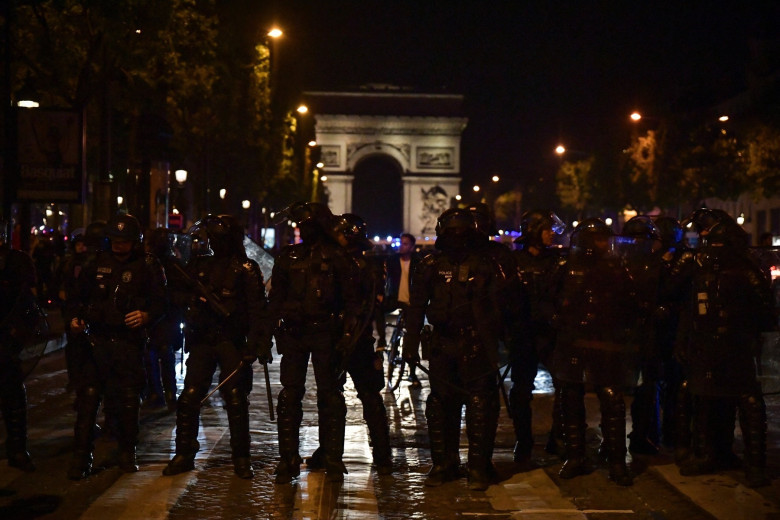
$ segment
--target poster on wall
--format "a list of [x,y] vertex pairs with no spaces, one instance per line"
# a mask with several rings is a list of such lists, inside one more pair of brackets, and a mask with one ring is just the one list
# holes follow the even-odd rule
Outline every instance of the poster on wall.
[[18,173],[17,198],[25,201],[79,203],[83,202],[84,190],[83,148],[84,142],[83,116],[81,112],[71,111],[36,109],[21,109],[17,111],[18,150],[17,159]]
[[446,190],[437,184],[426,189],[421,187],[421,194],[422,210],[419,216],[421,224],[420,235],[435,234],[436,226],[439,217],[449,206],[449,196]]

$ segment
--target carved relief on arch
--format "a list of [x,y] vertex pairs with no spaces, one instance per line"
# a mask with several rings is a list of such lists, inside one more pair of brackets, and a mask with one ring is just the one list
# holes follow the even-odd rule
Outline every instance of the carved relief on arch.
[[408,172],[410,168],[411,145],[407,143],[398,145],[377,140],[376,141],[351,143],[347,143],[347,170],[352,171],[359,161],[368,156],[378,154],[390,156],[396,160],[401,166],[403,172]]

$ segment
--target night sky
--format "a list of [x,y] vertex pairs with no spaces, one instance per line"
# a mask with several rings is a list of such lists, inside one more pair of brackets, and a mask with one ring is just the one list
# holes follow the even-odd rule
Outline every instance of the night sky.
[[509,182],[530,183],[553,176],[559,160],[551,150],[562,140],[570,149],[588,152],[624,128],[629,133],[627,114],[636,109],[649,116],[686,105],[707,104],[709,99],[723,99],[745,88],[752,41],[776,38],[780,29],[779,2],[759,1],[571,1],[391,1],[359,0],[306,2],[290,0],[269,4],[262,23],[277,22],[286,32],[278,51],[280,72],[291,89],[309,90],[354,88],[371,82],[415,87],[424,91],[465,94],[465,110],[470,122],[463,136],[463,174],[466,182],[481,182],[496,172]]

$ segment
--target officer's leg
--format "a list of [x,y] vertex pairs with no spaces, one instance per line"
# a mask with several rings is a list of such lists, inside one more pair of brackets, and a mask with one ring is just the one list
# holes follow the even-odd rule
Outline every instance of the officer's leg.
[[626,413],[624,397],[622,392],[613,387],[600,387],[598,392],[601,408],[601,419],[603,434],[607,449],[609,468],[609,478],[621,486],[629,486],[634,483],[626,465]]
[[721,400],[717,398],[701,396],[695,396],[693,402],[693,431],[695,438],[695,455],[679,464],[680,475],[689,476],[713,473],[718,470],[718,465],[715,444],[716,427],[715,422],[715,411],[718,406],[722,406]]
[[120,396],[118,416],[119,436],[119,455],[118,464],[121,470],[128,473],[138,471],[138,467],[136,461],[136,449],[140,427],[139,423],[140,419],[139,415],[140,403],[140,387],[126,387],[121,390]]
[[197,440],[201,402],[207,393],[216,367],[216,361],[209,346],[204,344],[195,344],[190,347],[190,355],[187,362],[187,374],[185,378],[183,390],[177,402],[176,439],[176,454],[163,471],[163,475],[169,476],[192,470],[194,466],[195,456],[199,449],[199,444]]
[[96,385],[85,385],[78,387],[76,395],[76,422],[74,428],[74,451],[67,475],[70,480],[80,480],[89,476],[92,468],[96,420],[101,400],[101,391]]
[[439,486],[446,482],[458,479],[458,471],[459,461],[453,460],[450,452],[447,448],[447,412],[445,403],[446,395],[440,395],[432,390],[427,399],[426,403],[425,414],[427,422],[431,454],[433,465],[424,482],[426,486]]
[[714,439],[715,447],[715,452],[720,469],[736,469],[740,468],[742,464],[740,459],[733,449],[735,436],[734,434],[737,417],[737,409],[739,405],[739,398],[728,398],[723,400],[723,406],[718,407],[715,411],[715,420],[716,434]]
[[770,485],[771,481],[766,474],[766,450],[767,428],[767,416],[765,402],[759,388],[757,391],[739,396],[739,414],[740,426],[745,446],[745,470],[749,487],[754,488]]
[[563,419],[563,414],[561,404],[561,383],[553,379],[553,401],[551,423],[551,427],[545,449],[545,451],[551,454],[561,456],[565,455],[565,449]]
[[563,433],[565,444],[565,461],[559,472],[560,478],[569,479],[589,472],[585,456],[585,423],[586,413],[584,401],[584,385],[580,383],[561,382],[561,407],[563,419]]
[[35,471],[35,467],[27,450],[27,406],[26,393],[22,378],[21,372],[18,362],[10,361],[9,365],[3,368],[2,373],[5,378],[0,383],[0,403],[2,403],[2,412],[7,432],[6,449],[9,465],[27,472]]
[[687,380],[682,380],[679,384],[675,401],[675,406],[673,410],[674,416],[674,429],[675,437],[674,441],[675,449],[674,455],[675,463],[679,465],[689,459],[693,454],[693,426],[692,422],[693,412],[693,399],[689,389]]
[[530,344],[518,347],[520,351],[512,357],[512,380],[513,384],[509,394],[510,406],[516,439],[514,450],[514,462],[523,463],[529,461],[533,447],[532,422],[532,412],[531,403],[533,396],[534,381],[537,372],[538,360],[535,351]]
[[238,385],[222,394],[225,401],[227,412],[231,438],[230,440],[235,473],[242,479],[251,479],[254,474],[251,466],[250,449],[249,417],[248,412],[249,403],[246,394]]
[[645,370],[643,374],[643,383],[635,389],[634,398],[631,405],[632,431],[629,435],[630,441],[629,448],[632,453],[647,454],[657,454],[660,437],[660,429],[659,398],[658,385],[655,379]]
[[164,394],[164,398],[169,411],[175,410],[176,406],[177,391],[175,350],[171,346],[167,345],[160,348],[160,363],[162,383]]
[[372,343],[360,343],[351,357],[348,372],[352,379],[363,408],[363,416],[368,429],[372,450],[374,464],[379,474],[390,474],[392,470],[392,460],[389,439],[389,428],[386,410],[381,393],[384,386],[384,378],[380,363],[378,371],[374,363],[375,359]]
[[[492,467],[491,457],[495,440],[499,405],[497,388],[488,389],[482,384],[482,388],[468,398],[466,405],[466,424],[469,447],[468,454],[468,474],[469,488],[473,490],[485,490],[489,486],[490,474]],[[493,382],[492,376],[489,382]]]
[[283,387],[278,397],[277,410],[277,426],[280,460],[275,471],[275,483],[280,484],[288,483],[300,474],[300,465],[302,461],[299,452],[299,430],[302,419],[302,400],[305,393],[305,383],[309,354],[304,348],[299,338],[294,338],[287,336],[276,337],[278,346],[283,352],[280,364],[280,379]]
[[[247,387],[244,380],[248,377],[246,372],[239,372],[222,386],[221,392],[227,413],[231,438],[230,439],[234,471],[240,478],[251,479],[254,474],[251,466],[250,449],[249,417],[248,412],[249,405]],[[224,342],[217,346],[220,363],[221,377],[225,377],[237,367],[241,361],[240,353],[232,343]]]

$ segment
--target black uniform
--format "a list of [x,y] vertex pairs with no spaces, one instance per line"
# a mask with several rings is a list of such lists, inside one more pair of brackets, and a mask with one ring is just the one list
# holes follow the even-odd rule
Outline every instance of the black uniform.
[[338,369],[342,351],[352,345],[354,339],[348,334],[356,331],[361,302],[359,292],[357,265],[347,252],[327,235],[333,217],[327,206],[317,203],[298,203],[289,209],[290,217],[298,224],[304,242],[284,248],[274,263],[269,301],[274,319],[280,324],[275,334],[277,349],[281,355],[280,376],[283,388],[278,399],[278,435],[281,460],[276,470],[276,483],[287,483],[300,474],[299,435],[307,369],[311,357],[317,387],[317,399],[321,446],[324,452],[324,463],[328,480],[341,480],[346,469],[342,463],[346,413],[343,389],[344,378]]
[[[379,474],[388,474],[392,472],[392,464],[386,408],[381,394],[384,384],[382,352],[375,352],[374,347],[375,340],[371,328],[371,319],[377,306],[382,305],[377,299],[384,289],[384,270],[382,266],[367,259],[362,252],[372,247],[365,234],[366,225],[362,218],[353,214],[345,214],[335,218],[334,233],[342,246],[346,247],[358,265],[361,302],[358,337],[351,352],[347,353],[349,359],[340,361],[352,379],[363,408],[363,417],[368,428],[374,463]],[[322,449],[318,448],[313,456],[307,460],[308,469],[313,469],[324,466]]]
[[431,392],[426,403],[426,414],[433,464],[425,483],[431,487],[458,478],[461,410],[465,403],[469,450],[468,459],[469,487],[476,490],[486,490],[493,469],[491,460],[495,439],[499,407],[499,394],[496,382],[498,370],[498,344],[503,325],[499,294],[502,288],[501,269],[486,250],[487,237],[479,232],[471,215],[467,210],[452,209],[444,212],[439,219],[437,251],[423,259],[415,273],[411,289],[411,300],[407,318],[408,332],[404,342],[404,358],[411,363],[419,362],[418,348],[425,317],[434,326],[429,360]]
[[10,466],[31,472],[35,469],[27,449],[27,400],[19,356],[24,344],[24,337],[30,333],[34,323],[29,320],[36,315],[32,311],[35,307],[34,296],[32,291],[35,286],[35,268],[30,257],[26,254],[12,249],[5,242],[0,247],[0,405],[6,429],[6,452]]
[[[120,215],[108,225],[107,232],[112,241],[112,251],[99,253],[94,263],[94,270],[90,270],[85,277],[89,295],[87,306],[80,311],[75,321],[82,320],[89,333],[90,349],[85,357],[77,383],[76,407],[77,417],[74,429],[74,456],[67,476],[75,481],[90,475],[94,445],[94,426],[101,400],[105,396],[106,406],[114,411],[117,419],[120,469],[127,472],[137,471],[135,452],[139,427],[139,413],[140,397],[145,385],[144,352],[147,337],[144,326],[153,325],[164,314],[165,280],[163,269],[155,257],[140,251],[140,227],[136,219],[129,215]],[[116,248],[119,242],[130,243],[132,248],[127,255],[119,254]],[[136,316],[140,312],[147,317],[128,322],[128,315]]]
[[687,371],[690,390],[694,398],[694,431],[697,438],[697,457],[681,464],[681,474],[688,475],[710,473],[731,465],[734,420],[737,408],[745,447],[745,467],[749,486],[756,487],[770,484],[765,472],[767,422],[765,405],[760,385],[756,377],[756,354],[761,332],[775,328],[774,304],[769,281],[747,255],[745,233],[734,221],[720,221],[703,236],[704,245],[693,267],[685,323],[684,341],[677,346]]
[[557,342],[553,356],[553,375],[561,384],[561,406],[564,419],[564,433],[566,448],[566,461],[560,471],[561,478],[572,478],[586,472],[585,457],[585,428],[584,383],[590,383],[595,386],[601,405],[602,420],[601,426],[608,457],[610,478],[620,485],[631,485],[632,481],[626,466],[624,387],[634,384],[635,379],[638,347],[631,343],[631,333],[636,317],[631,277],[618,259],[605,256],[611,231],[601,219],[585,219],[575,230],[572,236],[572,251],[568,258],[559,295]]
[[[269,360],[271,347],[270,324],[262,274],[257,263],[247,258],[243,247],[243,228],[232,216],[209,216],[193,226],[193,230],[205,229],[213,256],[197,256],[188,266],[189,275],[205,289],[206,295],[196,291],[186,317],[186,341],[189,354],[183,390],[177,404],[176,454],[164,471],[163,475],[173,475],[193,469],[195,455],[200,447],[197,439],[201,402],[207,394],[216,368],[220,367],[220,392],[224,400],[229,424],[234,471],[241,478],[252,478],[248,408],[249,402],[247,397],[251,389],[251,364],[258,357],[265,362]],[[227,380],[228,375],[237,370],[236,374]]]

